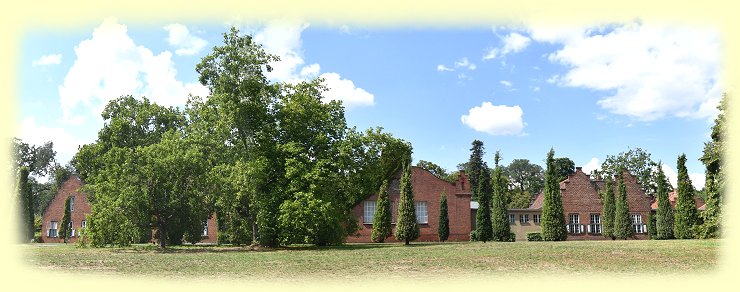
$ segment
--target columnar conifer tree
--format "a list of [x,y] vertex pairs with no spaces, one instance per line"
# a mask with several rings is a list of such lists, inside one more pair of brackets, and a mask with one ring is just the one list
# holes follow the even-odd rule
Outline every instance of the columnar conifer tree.
[[711,140],[705,143],[702,157],[700,159],[706,167],[705,172],[705,183],[704,190],[706,194],[706,209],[700,213],[702,221],[702,225],[696,229],[695,237],[700,238],[715,238],[720,236],[721,232],[722,205],[724,189],[726,178],[724,169],[724,157],[726,146],[726,140],[725,136],[726,126],[726,111],[728,99],[728,95],[724,93],[717,108],[719,109],[719,113],[715,120],[715,124],[712,127]]
[[68,238],[71,236],[71,223],[71,212],[70,207],[71,201],[71,197],[67,197],[65,201],[64,213],[62,218],[60,230],[59,237],[62,238],[64,243],[67,243]]
[[507,213],[505,193],[506,189],[505,181],[502,168],[499,164],[501,159],[500,154],[497,150],[494,158],[495,164],[494,173],[492,179],[493,190],[492,203],[492,213],[491,217],[492,225],[492,241],[509,241],[510,233],[511,232],[509,223],[507,219]]
[[563,207],[559,184],[559,178],[554,160],[554,150],[552,149],[548,152],[546,161],[545,184],[541,223],[542,229],[542,238],[546,241],[564,241],[567,237]]
[[483,161],[484,151],[483,142],[479,140],[474,140],[472,143],[471,153],[469,161],[466,170],[468,174],[470,182],[471,198],[473,200],[478,200],[478,190],[479,178],[482,171],[487,168],[487,164]]
[[479,208],[476,212],[476,232],[478,240],[483,242],[490,241],[492,237],[491,210],[491,202],[490,200],[492,191],[491,186],[491,181],[489,172],[487,167],[480,172],[478,179],[478,188],[477,188]]
[[417,223],[411,173],[411,167],[407,165],[408,166],[404,166],[404,172],[401,179],[401,191],[398,209],[397,222],[395,232],[395,238],[400,241],[404,241],[405,245],[409,245],[410,241],[417,239],[420,235],[420,231]]
[[620,168],[619,170],[618,185],[617,195],[615,205],[614,233],[614,237],[621,239],[626,239],[632,235],[632,227],[627,198],[627,193],[626,186],[624,182],[624,170]]
[[21,218],[23,237],[23,243],[34,237],[34,210],[31,186],[29,182],[29,169],[25,166],[19,167],[19,173],[17,185],[17,192],[19,197]]
[[373,242],[380,243],[384,242],[385,238],[389,237],[392,232],[391,226],[392,220],[391,205],[388,197],[387,188],[388,182],[386,179],[382,184],[379,190],[375,213],[373,219],[373,228],[371,234],[371,238]]
[[665,175],[662,169],[661,163],[660,162],[658,168],[657,191],[658,208],[656,214],[656,239],[673,239],[674,219],[673,211],[669,199],[668,189],[665,180]]
[[602,235],[613,240],[615,239],[614,232],[615,205],[615,197],[614,190],[613,181],[612,177],[608,176],[605,183],[605,189],[601,193],[603,205],[603,218],[601,218],[602,226]]
[[677,179],[677,189],[676,208],[674,226],[674,236],[678,239],[686,239],[693,238],[692,228],[697,222],[698,215],[695,203],[693,199],[694,195],[692,183],[688,175],[687,167],[685,166],[686,158],[685,154],[681,154],[677,161],[677,170],[678,174]]
[[439,240],[443,242],[447,240],[449,236],[449,228],[448,207],[446,194],[444,191],[441,193],[440,206],[439,215],[438,234]]

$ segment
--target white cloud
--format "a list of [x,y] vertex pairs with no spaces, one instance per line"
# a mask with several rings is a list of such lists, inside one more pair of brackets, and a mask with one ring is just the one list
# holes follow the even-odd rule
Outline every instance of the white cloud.
[[533,92],[539,92],[540,91],[540,87],[539,86],[535,86],[534,88],[533,86]]
[[504,80],[500,80],[502,81],[499,81],[499,83],[506,87],[511,87],[512,85],[512,83],[508,81]]
[[587,173],[591,173],[594,170],[601,170],[601,164],[599,163],[599,159],[593,157],[589,162],[582,166],[582,168],[583,172]]
[[523,111],[518,105],[510,107],[503,105],[494,105],[490,102],[483,102],[481,106],[477,106],[470,109],[468,114],[461,116],[461,122],[479,132],[484,132],[493,135],[514,135],[521,134],[525,124],[522,119]]
[[163,28],[168,31],[168,35],[167,40],[170,45],[176,48],[175,54],[179,55],[193,55],[199,52],[208,44],[205,40],[190,33],[187,27],[181,24],[175,24],[169,24]]
[[38,59],[32,61],[32,66],[56,65],[57,65],[61,63],[62,54],[52,54],[50,55],[46,55],[42,56]]
[[340,74],[333,72],[320,73],[320,65],[315,63],[306,66],[301,50],[302,45],[301,34],[309,25],[305,23],[300,23],[276,20],[268,23],[254,34],[254,41],[262,44],[266,52],[279,56],[281,60],[269,63],[273,70],[265,73],[266,77],[274,81],[292,83],[294,84],[317,76],[325,79],[324,83],[329,90],[325,93],[326,100],[341,100],[346,108],[374,105],[374,95],[355,85],[353,81],[341,78]]
[[717,111],[713,108],[717,103],[721,94],[720,77],[720,39],[717,31],[695,27],[657,25],[653,24],[632,23],[627,25],[577,29],[573,28],[531,27],[531,37],[538,41],[562,44],[563,48],[549,55],[549,60],[569,67],[568,72],[561,76],[554,76],[549,80],[563,86],[580,87],[610,92],[596,103],[613,113],[632,117],[644,121],[656,120],[668,116],[700,118],[713,118]]
[[28,116],[21,121],[19,129],[18,137],[26,143],[37,145],[41,145],[48,141],[52,141],[54,150],[57,151],[56,160],[62,164],[70,160],[78,150],[78,146],[88,143],[76,138],[61,127],[50,127],[39,125],[37,124],[34,116]]
[[123,95],[146,96],[151,100],[161,105],[168,106],[184,105],[189,94],[205,96],[209,91],[197,82],[184,83],[175,78],[176,72],[169,50],[156,55],[148,48],[136,44],[128,35],[126,26],[118,23],[115,18],[109,18],[93,31],[92,37],[79,43],[75,48],[76,59],[65,77],[63,84],[58,87],[63,115],[62,121],[72,124],[82,124],[90,114],[98,116],[107,102]]
[[510,53],[515,53],[520,51],[527,47],[531,42],[530,38],[516,32],[512,32],[502,38],[503,46],[500,48],[495,48],[490,50],[483,58],[484,60],[497,58],[498,57],[502,57]]
[[469,62],[468,58],[466,57],[464,57],[458,61],[455,62],[454,65],[455,68],[466,68],[470,70],[474,70],[477,68],[476,64]]
[[437,66],[437,71],[441,72],[448,71],[454,71],[454,69],[444,66],[446,65],[440,64],[438,65]]
[[[692,184],[695,188],[699,190],[703,188],[705,183],[705,175],[702,173],[689,173],[689,179],[691,180]],[[662,168],[671,185],[675,188],[677,187],[677,172],[670,166],[666,164],[662,164]]]
[[341,79],[340,75],[333,72],[321,74],[321,78],[325,79],[325,84],[329,89],[325,94],[325,101],[330,100],[338,100],[342,101],[343,105],[348,108],[360,106],[370,106],[374,105],[374,95],[369,93],[363,89],[355,86],[355,85],[351,80]]

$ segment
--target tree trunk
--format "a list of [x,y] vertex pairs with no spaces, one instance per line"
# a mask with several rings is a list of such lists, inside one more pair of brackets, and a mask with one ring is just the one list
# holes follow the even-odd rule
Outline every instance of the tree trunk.
[[405,239],[405,245],[409,245],[409,239]]
[[159,243],[160,248],[164,249],[166,246],[166,232],[164,224],[160,222],[158,227],[159,231],[158,237]]

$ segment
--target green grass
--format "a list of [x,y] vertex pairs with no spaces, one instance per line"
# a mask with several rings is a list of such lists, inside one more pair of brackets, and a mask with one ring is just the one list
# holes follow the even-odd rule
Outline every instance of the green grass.
[[399,244],[351,244],[335,247],[292,247],[259,251],[250,250],[246,247],[216,246],[184,246],[158,250],[152,245],[123,248],[77,248],[73,245],[27,245],[23,247],[25,261],[39,269],[80,273],[98,273],[114,275],[131,275],[169,278],[242,279],[278,280],[374,278],[395,277],[427,279],[431,276],[458,277],[563,273],[572,274],[634,275],[709,272],[716,266],[721,240],[671,240],[667,241],[583,241],[579,242],[449,243],[413,243],[410,247]]

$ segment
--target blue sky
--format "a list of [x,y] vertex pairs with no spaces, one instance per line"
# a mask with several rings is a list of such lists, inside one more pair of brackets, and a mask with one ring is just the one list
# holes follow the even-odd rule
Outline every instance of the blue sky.
[[275,81],[293,82],[323,76],[330,89],[325,98],[344,101],[348,125],[363,129],[380,126],[395,136],[411,142],[414,148],[413,161],[429,160],[451,170],[468,159],[471,142],[475,139],[483,140],[487,153],[486,159],[491,165],[494,151],[501,150],[504,164],[521,157],[541,165],[549,148],[554,147],[557,157],[568,157],[588,171],[599,165],[605,157],[637,147],[647,150],[655,161],[661,160],[675,181],[676,156],[685,152],[692,179],[699,188],[703,183],[703,166],[698,160],[709,134],[722,88],[720,72],[721,42],[718,31],[706,28],[636,22],[580,27],[557,27],[528,23],[472,28],[381,28],[318,24],[280,20],[257,23],[166,23],[144,26],[111,18],[102,19],[95,25],[68,31],[29,31],[23,40],[19,66],[20,93],[19,138],[36,145],[48,140],[54,141],[59,163],[67,163],[81,144],[93,142],[102,124],[99,114],[106,102],[123,94],[143,95],[163,105],[183,106],[189,92],[200,96],[208,92],[198,84],[194,65],[216,45],[220,45],[229,25],[235,25],[283,59],[269,77]]

